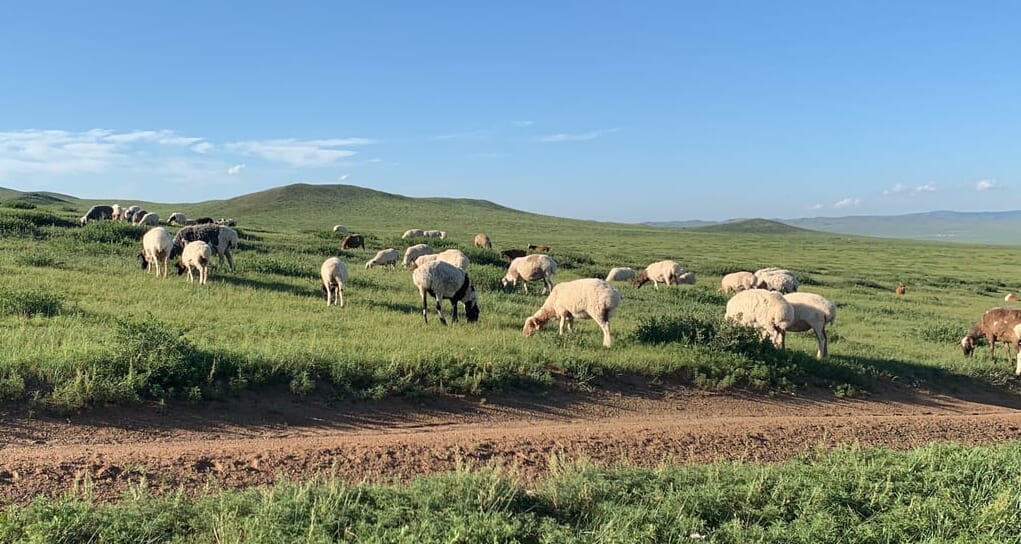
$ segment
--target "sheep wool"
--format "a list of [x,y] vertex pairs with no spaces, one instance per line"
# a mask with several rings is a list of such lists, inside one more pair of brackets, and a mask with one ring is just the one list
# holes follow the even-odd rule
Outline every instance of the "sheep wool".
[[417,244],[409,247],[405,250],[402,266],[406,268],[408,267],[420,256],[434,253],[434,250],[428,244]]
[[198,240],[188,243],[184,248],[181,255],[181,261],[177,265],[179,276],[187,270],[189,283],[193,282],[193,267],[199,274],[199,282],[201,286],[207,284],[209,266],[208,266],[212,253],[211,247],[205,242]]
[[786,331],[794,321],[795,317],[794,310],[780,293],[758,289],[753,289],[739,292],[729,300],[726,306],[726,317],[744,325],[752,326],[760,330],[763,337],[771,340],[775,346],[783,349]]
[[398,251],[393,248],[387,248],[377,252],[375,256],[366,263],[365,268],[368,269],[377,266],[387,266],[394,270],[395,268],[400,256]]
[[446,299],[451,301],[452,305],[451,317],[453,321],[457,322],[458,302],[465,304],[465,311],[468,323],[478,321],[480,312],[477,293],[468,276],[463,270],[445,261],[437,260],[423,264],[412,272],[412,281],[419,291],[421,299],[423,320],[427,323],[427,296],[432,294],[436,301],[436,309],[441,323],[447,325],[446,321],[442,311],[442,300]]
[[795,273],[789,270],[774,267],[770,267],[759,270],[755,272],[755,287],[759,289],[766,289],[772,291],[777,291],[784,294],[798,291],[799,283]]
[[612,345],[609,322],[619,305],[621,299],[619,291],[604,280],[593,278],[585,278],[561,283],[554,286],[541,308],[525,321],[523,333],[526,337],[531,336],[545,324],[554,318],[560,318],[559,334],[563,335],[565,323],[569,332],[573,330],[573,322],[575,318],[592,318],[603,332],[602,345],[608,349]]
[[633,268],[627,267],[615,267],[610,270],[606,276],[605,281],[624,281],[633,280],[637,272]]
[[173,242],[172,238],[166,229],[161,227],[157,227],[150,230],[143,236],[142,243],[143,247],[142,258],[142,264],[143,268],[148,268],[154,271],[158,278],[162,270],[163,277],[167,277],[168,272],[167,267],[170,252]]
[[553,287],[551,277],[557,272],[557,263],[551,256],[543,254],[533,254],[516,258],[511,262],[505,275],[501,280],[504,287],[511,284],[516,285],[519,280],[524,284],[524,293],[528,293],[527,282],[542,279],[544,283],[544,293],[550,293]]
[[659,283],[663,283],[667,285],[676,284],[679,277],[686,272],[681,265],[674,261],[668,259],[649,264],[633,281],[633,285],[638,288],[650,281],[654,282],[654,287],[657,291]]
[[721,283],[720,292],[725,293],[737,292],[753,288],[755,281],[755,276],[752,272],[744,271],[738,271],[726,275],[722,278]]
[[457,249],[449,249],[439,253],[423,255],[416,258],[414,262],[408,268],[414,270],[428,262],[439,260],[447,262],[465,271],[469,264],[469,258],[461,251]]
[[320,269],[322,284],[322,290],[325,297],[327,306],[334,305],[338,305],[344,307],[343,289],[348,277],[348,272],[345,263],[337,257],[330,257],[323,262]]
[[820,295],[812,293],[795,292],[783,295],[784,299],[790,304],[794,311],[794,321],[787,328],[787,332],[803,332],[811,330],[816,334],[818,345],[817,358],[822,359],[828,356],[827,336],[825,330],[826,324],[832,324],[836,316],[836,306],[830,301]]

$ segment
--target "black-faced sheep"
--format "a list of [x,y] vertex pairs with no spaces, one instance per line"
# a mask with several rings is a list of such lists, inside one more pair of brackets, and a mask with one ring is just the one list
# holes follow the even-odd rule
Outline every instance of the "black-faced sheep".
[[428,324],[427,315],[427,296],[432,295],[436,301],[436,310],[443,325],[447,324],[443,314],[441,304],[444,299],[450,300],[452,304],[452,320],[457,322],[458,302],[465,304],[465,311],[468,322],[475,322],[479,320],[480,310],[478,304],[478,295],[467,274],[459,268],[444,261],[434,261],[425,264],[412,272],[413,283],[418,288],[422,303],[422,313],[424,321]]
[[517,249],[507,249],[500,252],[502,258],[506,259],[508,262],[512,261],[517,258],[523,257],[527,255],[527,253],[525,250]]
[[465,271],[470,263],[468,256],[458,249],[449,249],[439,253],[422,255],[416,258],[409,267],[410,271],[422,266],[428,262],[439,260],[447,262]]
[[360,248],[364,249],[365,245],[363,236],[356,234],[352,234],[344,237],[340,244],[341,249],[347,250],[348,249]]
[[654,282],[654,288],[658,290],[659,283],[663,283],[667,285],[675,284],[677,280],[685,271],[681,265],[672,260],[662,260],[650,264],[636,276],[632,283],[634,287],[639,288],[650,281]]
[[794,311],[794,320],[787,328],[787,332],[802,332],[811,330],[816,334],[818,345],[817,358],[822,359],[828,357],[828,344],[825,328],[827,324],[833,323],[836,315],[836,308],[834,304],[825,298],[817,294],[811,293],[796,292],[783,295],[784,299],[790,304]]
[[519,280],[524,284],[524,293],[528,293],[528,282],[541,279],[544,283],[544,293],[550,293],[553,287],[551,277],[557,272],[557,264],[553,258],[544,254],[533,254],[517,258],[512,261],[505,275],[502,279],[502,284],[505,288],[509,284],[516,286]]
[[489,236],[483,233],[479,233],[474,236],[473,242],[475,246],[479,248],[492,249],[492,244],[491,240]]
[[211,217],[205,216],[207,217],[201,217],[194,220],[196,225],[210,224],[214,224],[214,219]]
[[215,223],[219,225],[231,227],[235,227],[237,222],[235,218],[219,218]]
[[158,278],[162,269],[162,273],[163,277],[167,277],[168,271],[168,262],[170,251],[173,245],[173,240],[169,233],[163,227],[157,227],[146,232],[142,239],[143,250],[138,256],[142,269],[152,269]]
[[722,278],[719,292],[726,294],[728,293],[737,292],[753,288],[755,283],[755,276],[752,272],[744,271],[738,271],[726,275]]
[[410,266],[418,257],[423,255],[432,254],[434,251],[431,246],[424,244],[417,244],[406,248],[402,262],[402,266],[406,268]]
[[327,306],[332,304],[344,307],[343,289],[348,277],[348,272],[345,263],[336,257],[330,257],[323,262],[320,269],[322,284],[322,290],[325,297]]
[[209,266],[209,262],[212,254],[212,250],[209,245],[205,242],[199,240],[189,242],[182,251],[181,258],[177,264],[178,274],[180,275],[187,271],[189,282],[193,282],[192,268],[199,272],[199,281],[200,285],[206,284],[208,276]]
[[603,279],[585,278],[561,283],[554,286],[541,308],[525,321],[523,332],[526,337],[534,334],[546,323],[555,318],[560,318],[559,334],[563,334],[566,323],[568,331],[573,331],[573,322],[575,318],[592,318],[603,332],[602,345],[607,348],[611,347],[611,339],[609,322],[621,301],[620,292]]
[[171,260],[182,253],[184,246],[189,242],[199,240],[206,242],[217,256],[219,265],[222,265],[225,258],[231,271],[235,272],[235,265],[233,257],[233,251],[238,245],[238,236],[236,231],[228,227],[212,224],[200,224],[182,227],[174,237],[174,241],[170,256]]
[[108,219],[113,219],[114,207],[107,205],[94,205],[79,219],[79,223],[82,227],[90,221],[94,221]]
[[168,217],[167,222],[168,225],[177,226],[184,226],[188,221],[184,213],[178,212],[174,212]]
[[994,359],[996,341],[1007,343],[1007,357],[1010,361],[1012,346],[1017,352],[1021,341],[1021,309],[1005,307],[995,307],[986,311],[960,342],[964,356],[971,356],[974,350],[976,341],[984,336],[990,345],[990,358]]
[[628,267],[615,267],[610,270],[606,276],[605,281],[624,281],[633,280],[636,275],[636,271],[632,268]]
[[745,325],[753,326],[759,330],[763,338],[769,338],[777,348],[784,349],[785,333],[795,320],[794,309],[780,293],[758,289],[753,289],[740,292],[730,299],[726,306],[726,317]]
[[772,291],[777,291],[784,294],[798,291],[799,283],[796,274],[789,270],[774,267],[770,267],[759,270],[755,272],[755,288],[760,289],[766,289]]
[[392,248],[388,248],[378,251],[373,258],[366,262],[365,268],[368,269],[377,266],[387,266],[394,270],[400,257],[398,250]]

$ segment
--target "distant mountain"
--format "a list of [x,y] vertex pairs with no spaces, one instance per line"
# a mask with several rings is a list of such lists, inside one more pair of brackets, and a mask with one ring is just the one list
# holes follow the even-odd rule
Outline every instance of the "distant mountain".
[[77,199],[71,196],[58,193],[46,192],[25,192],[4,188],[0,188],[0,201],[7,202],[18,202],[32,204],[39,206],[74,203]]
[[755,219],[748,219],[712,224],[695,228],[700,231],[705,232],[736,233],[769,234],[802,234],[812,232],[811,230],[786,224],[779,221],[757,218]]

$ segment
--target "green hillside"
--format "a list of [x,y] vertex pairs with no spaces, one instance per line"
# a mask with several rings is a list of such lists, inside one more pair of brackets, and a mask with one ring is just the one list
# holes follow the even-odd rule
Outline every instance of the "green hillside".
[[700,227],[691,227],[703,232],[732,233],[767,234],[775,235],[778,234],[806,234],[814,231],[789,225],[776,221],[756,218],[752,219],[737,221],[716,224]]

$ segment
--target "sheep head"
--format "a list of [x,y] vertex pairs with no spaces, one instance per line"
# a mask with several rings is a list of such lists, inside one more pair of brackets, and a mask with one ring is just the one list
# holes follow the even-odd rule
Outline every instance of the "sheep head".
[[972,355],[975,347],[975,339],[970,336],[965,336],[960,343],[964,356],[969,357]]
[[633,285],[635,288],[639,288],[650,281],[648,274],[646,270],[642,270],[635,278],[633,281]]

